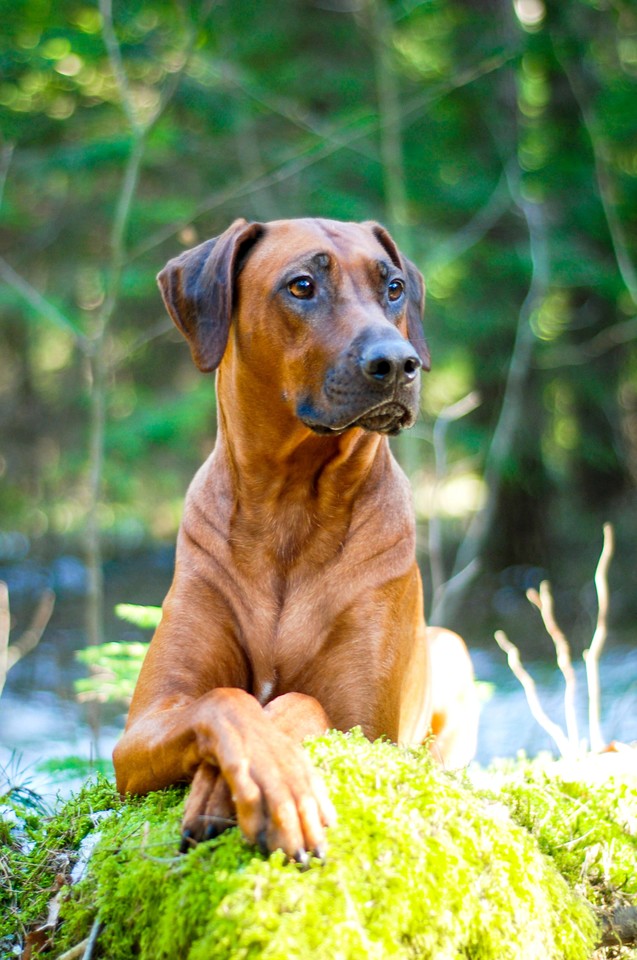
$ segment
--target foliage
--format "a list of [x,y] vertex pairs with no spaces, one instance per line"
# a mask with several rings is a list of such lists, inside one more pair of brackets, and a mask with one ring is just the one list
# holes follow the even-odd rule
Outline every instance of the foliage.
[[90,676],[77,679],[74,686],[81,700],[97,700],[101,702],[120,701],[130,701],[149,643],[135,642],[108,642],[95,646],[87,647],[76,654],[77,658],[90,668]]
[[118,617],[143,629],[154,629],[158,626],[161,619],[161,608],[153,606],[145,606],[134,604],[122,604],[116,605],[115,612]]
[[[80,699],[104,702],[121,701],[130,702],[139,673],[148,648],[148,642],[127,642],[119,641],[105,643],[87,647],[77,652],[76,657],[89,667],[89,675],[75,680],[75,687]],[[142,629],[155,629],[161,618],[161,608],[131,604],[118,604],[115,609],[116,616]]]
[[[0,336],[0,415],[9,427],[0,458],[0,526],[40,538],[78,537],[85,528],[87,507],[88,406],[95,403],[95,344],[99,342],[105,425],[99,528],[109,544],[135,547],[144,537],[174,537],[184,486],[214,438],[213,384],[197,374],[162,309],[153,277],[168,256],[223,229],[237,214],[260,219],[308,214],[385,221],[428,278],[427,328],[435,364],[422,393],[427,418],[473,389],[482,404],[448,432],[449,473],[437,501],[444,518],[445,567],[485,494],[484,472],[495,504],[481,551],[495,570],[517,563],[541,564],[558,584],[555,568],[566,555],[584,556],[601,520],[622,516],[616,527],[631,544],[637,519],[625,503],[637,464],[635,370],[637,135],[635,111],[637,16],[630,4],[571,0],[530,5],[493,1],[490,17],[468,0],[405,3],[393,0],[305,8],[295,0],[277,4],[185,2],[115,3],[113,27],[121,62],[109,55],[105,9],[70,2],[34,4],[18,0],[4,11],[0,53],[0,123],[5,137],[0,154],[2,273]],[[424,425],[397,446],[413,475],[421,518],[428,517],[432,476],[429,428]],[[508,372],[521,331],[529,342],[512,396]],[[512,426],[497,452],[491,443],[504,398]],[[466,615],[471,623],[483,608],[484,588]],[[519,313],[532,283],[534,292],[522,324]]]

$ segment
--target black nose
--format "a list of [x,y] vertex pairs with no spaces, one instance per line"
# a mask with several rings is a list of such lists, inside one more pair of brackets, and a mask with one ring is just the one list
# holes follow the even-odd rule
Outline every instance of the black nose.
[[386,386],[404,385],[414,381],[422,364],[418,356],[409,342],[401,339],[390,339],[372,342],[364,349],[360,358],[360,367],[365,377],[372,382],[378,383]]

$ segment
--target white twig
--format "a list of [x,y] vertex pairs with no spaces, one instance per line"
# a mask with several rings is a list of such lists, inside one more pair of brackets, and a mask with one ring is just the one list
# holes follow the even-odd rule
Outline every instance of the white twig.
[[573,753],[568,739],[561,728],[550,719],[542,707],[537,694],[535,682],[523,666],[518,648],[511,642],[503,631],[495,631],[495,637],[496,641],[502,650],[506,653],[509,667],[524,689],[528,705],[535,720],[555,742],[562,757],[569,757]]
[[12,667],[37,646],[49,621],[55,603],[55,594],[50,590],[46,590],[41,597],[30,625],[14,643],[9,646],[10,624],[10,613],[8,589],[5,583],[0,582],[0,694],[1,694],[9,671]]
[[77,960],[83,956],[89,942],[89,938],[86,938],[59,956],[56,960]]
[[94,922],[90,933],[82,959],[83,960],[91,960],[92,955],[99,935],[103,927],[103,925],[98,916]]
[[39,601],[35,613],[29,626],[16,641],[8,648],[7,657],[7,672],[20,660],[37,646],[51,617],[55,602],[55,593],[49,589],[44,592]]
[[614,551],[614,531],[611,523],[605,523],[603,529],[603,545],[595,575],[595,584],[598,601],[598,612],[596,628],[589,648],[583,652],[586,669],[589,703],[589,731],[591,752],[600,752],[604,746],[600,721],[600,699],[599,662],[607,634],[607,623],[609,603],[608,570]]
[[563,675],[565,683],[564,704],[567,733],[571,749],[575,753],[579,751],[579,734],[575,708],[576,680],[571,658],[570,646],[566,637],[555,621],[553,599],[550,585],[548,581],[542,581],[539,592],[531,589],[527,591],[527,598],[539,610],[545,627],[555,646],[558,667]]
[[8,589],[6,583],[0,580],[0,693],[1,695],[9,668],[8,663],[8,649],[10,630],[10,613]]

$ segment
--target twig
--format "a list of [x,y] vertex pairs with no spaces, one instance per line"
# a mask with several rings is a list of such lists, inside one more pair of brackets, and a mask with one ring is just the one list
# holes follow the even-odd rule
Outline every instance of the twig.
[[82,941],[60,955],[56,960],[75,960],[83,956],[85,950],[89,942],[89,938],[87,938]]
[[469,584],[473,582],[484,567],[480,558],[474,557],[466,566],[453,575],[443,585],[437,596],[434,594],[432,610],[427,619],[428,624],[432,626],[441,626],[445,623],[444,612],[447,607],[455,608],[456,602],[454,598],[463,595]]
[[[327,143],[324,138],[319,144],[312,144],[298,151],[294,151],[275,167],[255,180],[247,182],[243,179],[218,190],[198,205],[190,217],[167,226],[151,235],[142,243],[130,251],[130,260],[139,258],[177,234],[200,217],[233,200],[250,195],[269,186],[281,183],[340,150],[346,148],[377,131],[381,124],[376,114],[361,115],[358,111],[354,118],[334,127],[330,135],[332,139]],[[405,102],[400,109],[400,115],[404,120],[421,114],[424,110],[449,94],[499,69],[517,54],[513,52],[506,52],[489,58],[463,71],[449,81],[427,90]]]
[[550,585],[548,581],[543,581],[540,585],[539,593],[532,589],[527,591],[527,598],[539,610],[546,629],[553,642],[555,647],[558,666],[563,675],[565,683],[564,703],[565,715],[568,739],[573,752],[577,752],[579,748],[579,734],[575,707],[576,685],[576,678],[572,663],[569,643],[555,620],[553,599]]
[[13,142],[2,143],[0,150],[0,208],[2,207],[4,196],[4,191],[15,147]]
[[168,104],[187,65],[196,37],[196,25],[191,26],[183,46],[181,66],[165,84],[157,109],[144,125],[137,119],[134,101],[125,71],[120,47],[115,33],[112,16],[112,0],[98,0],[103,20],[103,38],[119,90],[121,105],[131,127],[131,145],[116,202],[110,235],[110,257],[107,293],[88,346],[91,375],[89,422],[89,462],[86,492],[86,523],[85,536],[88,579],[87,602],[87,632],[89,645],[97,645],[102,641],[104,595],[101,533],[99,523],[99,509],[102,493],[108,376],[114,368],[106,349],[107,333],[119,301],[124,270],[129,258],[126,236],[142,166],[148,135]]
[[456,569],[462,568],[475,556],[481,556],[491,533],[495,519],[502,481],[503,464],[511,452],[524,411],[527,392],[527,380],[533,357],[535,336],[531,323],[532,313],[545,298],[548,288],[550,267],[546,217],[543,206],[524,199],[519,188],[519,170],[507,168],[512,199],[525,218],[528,230],[531,262],[531,276],[527,294],[520,308],[514,345],[509,364],[504,395],[498,419],[485,460],[484,479],[489,492],[483,508],[475,514],[456,556]]
[[623,282],[634,303],[637,304],[637,270],[630,254],[627,239],[613,199],[612,181],[606,160],[608,153],[606,145],[597,127],[596,120],[585,101],[583,87],[579,79],[558,50],[558,45],[554,43],[557,59],[568,81],[592,147],[596,177],[599,195],[605,216],[618,269]]
[[103,924],[97,916],[91,929],[91,930],[82,959],[83,960],[91,960],[92,954],[98,938],[103,928]]
[[102,32],[108,56],[117,85],[119,91],[121,103],[133,131],[139,133],[142,129],[135,112],[135,108],[119,45],[116,36],[113,21],[111,0],[99,0],[99,7],[102,18]]
[[57,327],[71,333],[80,349],[86,350],[87,340],[85,336],[73,322],[60,311],[23,277],[16,272],[4,258],[0,256],[0,277],[10,286],[38,313]]
[[598,357],[620,345],[627,343],[637,338],[637,316],[633,316],[623,321],[620,321],[603,330],[587,341],[577,345],[566,345],[554,348],[540,362],[541,369],[552,369],[566,365],[574,365],[589,362],[591,357]]
[[600,752],[604,746],[600,721],[600,701],[599,660],[607,637],[607,623],[609,603],[608,570],[614,551],[614,531],[611,523],[605,523],[603,529],[603,545],[595,574],[595,584],[598,601],[598,612],[596,628],[589,648],[583,652],[586,669],[589,703],[589,734],[591,751]]
[[9,646],[10,624],[10,611],[8,590],[5,583],[0,582],[0,694],[2,693],[8,672],[20,660],[37,646],[51,617],[55,601],[55,594],[50,590],[46,590],[40,599],[31,623],[16,642]]
[[518,648],[511,642],[503,631],[495,631],[495,637],[496,641],[502,650],[506,653],[509,667],[524,689],[528,705],[535,720],[555,742],[562,757],[568,757],[572,755],[571,747],[568,739],[560,727],[551,720],[545,712],[541,705],[537,694],[535,682],[523,666]]
[[10,630],[10,613],[8,589],[6,583],[0,580],[0,695],[2,692],[8,671],[8,649]]
[[393,62],[394,48],[387,43],[387,37],[391,35],[392,17],[385,0],[368,0],[365,9],[367,15],[365,24],[368,28],[374,66],[376,96],[379,121],[379,149],[384,185],[384,198],[389,227],[396,237],[400,247],[404,249],[406,228],[408,219],[408,204],[404,170],[403,149],[403,120],[401,116],[401,97],[397,75]]
[[51,590],[46,590],[41,596],[30,625],[22,634],[19,639],[8,648],[7,655],[7,672],[20,660],[37,646],[51,617],[55,602],[55,593]]
[[469,221],[447,240],[437,245],[432,257],[427,261],[429,270],[451,263],[461,257],[465,252],[478,243],[511,207],[511,198],[507,183],[506,173],[503,171],[498,182],[488,200]]

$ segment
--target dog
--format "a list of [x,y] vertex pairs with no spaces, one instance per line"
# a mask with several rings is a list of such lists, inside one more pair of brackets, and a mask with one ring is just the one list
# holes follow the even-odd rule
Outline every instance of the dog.
[[464,766],[475,751],[477,711],[471,665],[463,640],[449,631],[425,627],[421,578],[415,557],[415,523],[409,483],[391,453],[387,438],[412,425],[419,412],[421,370],[429,370],[430,358],[422,327],[425,283],[380,224],[307,219],[252,223],[239,219],[221,235],[173,258],[157,277],[166,308],[187,341],[198,369],[217,372],[218,431],[214,450],[189,487],[178,537],[174,578],[135,689],[124,734],[113,752],[119,791],[136,795],[192,779],[182,827],[182,848],[215,835],[235,818],[248,841],[303,863],[312,855],[322,857],[334,811],[324,786],[300,745],[309,736],[360,726],[367,737],[418,745],[433,734],[432,750],[446,766]]

